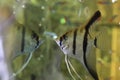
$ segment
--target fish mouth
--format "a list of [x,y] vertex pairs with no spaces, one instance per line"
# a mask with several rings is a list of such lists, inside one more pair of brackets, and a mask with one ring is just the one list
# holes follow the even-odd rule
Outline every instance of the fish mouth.
[[58,44],[56,45],[60,46],[59,42],[60,44],[60,40],[57,38],[53,40]]

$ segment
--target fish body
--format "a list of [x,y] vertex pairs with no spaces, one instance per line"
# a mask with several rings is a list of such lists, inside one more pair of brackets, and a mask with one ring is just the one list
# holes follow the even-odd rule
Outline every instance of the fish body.
[[35,51],[39,46],[42,42],[42,41],[36,33],[30,29],[20,24],[16,23],[13,25],[12,26],[9,31],[9,33],[6,33],[5,37],[4,38],[4,46],[6,50],[7,53],[7,50],[10,54],[11,58],[14,58],[23,54],[28,54],[26,53],[30,54],[28,53]]
[[[82,40],[83,42],[83,37],[80,37],[83,36],[85,31],[82,31],[78,28],[74,29],[76,30],[72,30],[66,33],[59,38],[61,39],[56,39],[57,44],[59,45],[61,49],[64,53],[65,54],[66,54],[72,57],[76,57],[75,58],[83,60],[82,58],[83,54],[83,52],[81,52],[79,55],[79,51],[84,51],[82,49],[82,47],[78,47],[83,45]],[[73,39],[76,37],[76,39],[76,40]],[[77,35],[78,33],[79,35],[79,36]],[[74,36],[75,36],[75,37],[71,37]]]
[[[89,53],[92,47],[95,46],[97,47],[97,38],[96,36],[92,36],[89,31],[90,27],[93,27],[91,26],[101,15],[100,11],[96,11],[94,15],[92,17],[88,22],[87,24],[82,27],[79,27],[69,31],[64,34],[55,40],[58,45],[64,53],[66,55],[70,57],[72,57],[80,61],[85,68],[91,75],[95,80],[98,80],[98,76],[96,72],[96,68],[94,68],[90,66],[89,67],[88,59],[92,59],[88,57],[91,55],[89,54],[91,53]],[[94,55],[93,57],[95,57]],[[69,64],[69,61],[68,62]]]
[[9,53],[9,55],[7,55],[7,60],[8,58],[9,62],[11,62],[17,58],[18,57],[22,55],[26,55],[26,58],[24,64],[15,72],[13,73],[15,74],[10,75],[10,80],[13,80],[14,77],[24,70],[27,65],[31,59],[34,52],[43,42],[43,40],[41,40],[37,34],[32,30],[26,27],[25,26],[18,23],[14,23],[16,24],[13,24],[9,31],[7,32],[6,33],[4,37],[3,36],[4,42],[4,48],[6,53]]
[[[6,6],[1,6],[0,9],[0,44],[1,42],[0,47],[1,47],[0,50],[0,54],[2,50],[2,55],[4,55],[2,59],[4,64],[0,67],[3,67],[2,72],[3,70],[5,74],[1,77],[1,74],[0,76],[0,80],[2,79],[3,80],[2,78],[3,76],[4,79],[8,80],[13,80],[14,76],[15,76],[19,73],[26,67],[32,56],[32,53],[39,47],[42,42],[43,42],[35,32],[35,31],[32,30],[27,27],[26,27],[23,25],[19,24],[15,18],[15,15],[13,13],[12,7],[4,5]],[[5,69],[7,68],[11,68],[10,63],[17,57],[23,54],[27,54],[28,56],[27,55],[26,61],[22,67],[16,72],[12,75],[12,73],[8,74],[6,73],[10,73],[7,71],[12,71],[10,70]],[[7,76],[4,76],[7,75],[9,79],[7,79]]]

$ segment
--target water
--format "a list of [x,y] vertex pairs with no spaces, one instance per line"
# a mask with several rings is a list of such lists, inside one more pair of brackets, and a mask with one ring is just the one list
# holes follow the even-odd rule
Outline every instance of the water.
[[[44,40],[44,41],[39,48],[35,50],[29,64],[27,66],[20,74],[16,75],[16,80],[73,80],[68,71],[64,60],[64,55],[55,42],[52,38],[55,37],[62,35],[64,33],[69,30],[85,24],[96,10],[100,10],[102,14],[102,16],[99,21],[94,24],[96,31],[101,31],[104,36],[105,37],[101,37],[102,42],[101,45],[103,48],[107,48],[107,50],[105,50],[97,49],[91,52],[96,53],[97,60],[96,61],[97,72],[99,76],[100,80],[119,80],[120,78],[120,49],[119,50],[120,44],[120,37],[119,39],[120,33],[120,5],[119,7],[120,1],[118,0],[109,0],[105,1],[101,0],[102,1],[94,0],[90,1],[90,0],[44,0],[30,0],[32,1],[24,0],[12,0],[14,1],[1,0],[0,2],[1,6],[7,6],[13,9],[13,13],[17,22],[18,23],[23,25],[27,28],[29,28],[30,32],[33,31],[38,35],[40,39]],[[9,59],[12,70],[13,73],[18,71],[24,63],[26,59],[27,55],[21,55],[11,60],[10,52],[7,56]],[[89,74],[88,74],[77,60],[70,58],[72,64],[78,73],[83,79],[84,80],[89,78],[89,79],[93,80]],[[11,45],[10,49],[15,46],[19,46],[17,44],[21,44],[16,42],[16,45]],[[14,43],[13,41],[15,37],[13,38],[7,41]],[[73,73],[74,77],[78,80],[79,80],[77,76]],[[0,15],[4,15],[1,12],[0,13]],[[17,29],[16,30],[16,34],[18,34]],[[8,35],[10,34],[6,32],[7,36]],[[9,46],[5,49],[10,50],[8,48]],[[21,36],[20,39],[18,40],[21,40]]]

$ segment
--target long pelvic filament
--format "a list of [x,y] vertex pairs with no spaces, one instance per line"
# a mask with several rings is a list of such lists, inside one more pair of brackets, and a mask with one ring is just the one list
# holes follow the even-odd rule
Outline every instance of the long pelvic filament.
[[78,78],[82,80],[82,78],[80,76],[74,68],[69,59],[68,58],[68,62],[70,66],[74,72],[78,77]]
[[13,78],[24,70],[30,61],[32,57],[33,52],[31,52],[31,54],[30,52],[26,61],[20,69],[15,73],[13,73],[13,74],[10,78],[10,80],[12,80],[12,78]]
[[67,68],[69,73],[73,79],[74,80],[76,80],[74,76],[72,74],[70,68],[68,61],[68,55],[66,53],[65,58],[65,60]]

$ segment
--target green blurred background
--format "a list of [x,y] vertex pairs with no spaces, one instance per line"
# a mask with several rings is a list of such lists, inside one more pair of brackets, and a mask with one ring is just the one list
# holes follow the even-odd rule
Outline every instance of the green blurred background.
[[[28,28],[28,29],[32,30],[44,41],[40,46],[38,49],[36,49],[29,64],[27,66],[20,74],[16,76],[16,80],[72,80],[72,79],[68,72],[64,59],[64,55],[55,42],[49,35],[46,35],[43,33],[48,32],[54,33],[59,36],[66,32],[67,31],[76,27],[78,27],[86,23],[96,10],[100,10],[102,14],[101,18],[96,25],[96,27],[102,31],[103,31],[104,37],[100,38],[104,42],[100,44],[104,47],[110,49],[107,51],[103,51],[96,49],[98,50],[92,51],[97,54],[97,59],[96,64],[97,62],[97,68],[100,79],[101,80],[119,80],[120,78],[120,48],[119,50],[120,44],[120,4],[119,6],[120,2],[119,0],[1,0],[0,2],[0,6],[5,6],[10,7],[13,11],[14,16],[15,14],[16,22],[17,22],[16,27],[20,25],[21,24]],[[11,64],[13,72],[16,72],[22,65],[24,63],[27,56],[25,55],[20,55],[13,60]],[[75,68],[83,79],[84,80],[86,80],[85,78],[88,73],[86,73],[77,60],[70,58],[72,59],[70,59]],[[104,44],[107,40],[108,44]],[[89,78],[88,80],[92,80],[91,78],[87,76]]]

